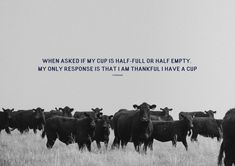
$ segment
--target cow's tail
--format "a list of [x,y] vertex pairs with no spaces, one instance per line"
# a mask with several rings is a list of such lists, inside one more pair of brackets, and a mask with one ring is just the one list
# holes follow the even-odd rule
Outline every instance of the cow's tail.
[[222,164],[223,152],[224,150],[223,143],[222,141],[220,148],[218,159],[218,166],[221,166]]
[[42,138],[44,138],[46,134],[45,129],[44,129],[41,135]]

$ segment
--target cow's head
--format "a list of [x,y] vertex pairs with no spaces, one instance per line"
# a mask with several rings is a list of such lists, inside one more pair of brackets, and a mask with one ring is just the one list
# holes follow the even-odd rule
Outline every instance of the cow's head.
[[65,108],[59,108],[59,110],[61,110],[63,114],[63,116],[68,117],[72,117],[72,113],[74,110],[74,108],[71,108],[67,106],[63,107]]
[[6,109],[2,108],[2,109],[5,114],[7,119],[10,120],[12,117],[12,112],[14,111],[14,107],[13,109]]
[[94,112],[95,116],[94,115],[95,119],[96,119],[100,117],[103,113],[101,111],[104,109],[102,108],[92,108],[91,110]]
[[208,115],[208,117],[214,118],[214,113],[215,115],[216,111],[210,110],[204,112]]
[[163,112],[165,116],[168,116],[170,111],[174,110],[172,108],[164,107],[166,108],[161,108],[159,109],[163,111],[161,112]]
[[44,109],[43,109],[39,107],[35,109],[33,109],[34,117],[36,120],[37,121],[43,123],[41,124],[45,124],[45,120]]
[[143,103],[140,105],[139,106],[135,104],[136,105],[133,105],[134,108],[139,110],[140,111],[139,116],[139,120],[142,122],[149,122],[150,120],[150,110],[156,108],[156,107],[155,103],[154,105],[150,105],[144,102],[145,103]]
[[193,127],[193,118],[195,117],[188,114],[184,113],[181,114],[182,120],[183,120],[187,123],[187,127],[188,129],[192,129]]

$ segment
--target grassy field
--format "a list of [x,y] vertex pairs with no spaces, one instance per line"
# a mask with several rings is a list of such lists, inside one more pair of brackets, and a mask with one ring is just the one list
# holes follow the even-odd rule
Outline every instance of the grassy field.
[[113,140],[113,134],[111,131],[109,147],[107,151],[104,148],[102,143],[102,149],[98,150],[94,141],[92,144],[92,152],[88,152],[87,150],[79,151],[76,144],[66,145],[57,140],[53,148],[49,151],[46,147],[46,139],[42,139],[39,131],[36,135],[31,132],[21,135],[18,131],[14,131],[11,135],[7,135],[4,130],[0,135],[0,166],[75,166],[73,165],[82,166],[121,166],[147,166],[151,165],[168,166],[213,166],[217,165],[217,159],[220,143],[213,139],[199,137],[199,143],[191,143],[188,139],[189,149],[187,153],[182,143],[178,143],[176,148],[172,147],[171,143],[161,143],[157,141],[154,142],[154,151],[148,151],[146,155],[143,152],[139,154],[134,150],[132,142],[124,149],[110,150],[110,146]]

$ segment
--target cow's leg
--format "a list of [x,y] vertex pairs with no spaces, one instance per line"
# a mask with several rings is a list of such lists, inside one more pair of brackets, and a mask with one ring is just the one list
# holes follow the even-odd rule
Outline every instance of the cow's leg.
[[138,142],[134,141],[133,140],[134,147],[137,152],[140,152],[140,147]]
[[233,162],[234,162],[233,159],[233,153],[231,151],[227,152],[229,151],[225,151],[224,165],[227,166],[232,166]]
[[187,152],[188,149],[188,145],[185,137],[182,141],[182,142],[186,149]]
[[86,141],[86,146],[89,152],[91,151],[91,142],[89,140],[87,143]]
[[105,148],[107,151],[108,145],[109,140],[105,140],[107,141],[104,141]]
[[36,135],[37,132],[37,129],[35,128],[34,127],[33,131]]
[[122,150],[126,145],[126,144],[124,140],[121,140],[121,144]]
[[51,149],[53,146],[57,138],[57,137],[56,133],[48,133],[50,132],[46,133],[47,137],[47,141],[46,145],[48,149]]
[[175,148],[177,144],[177,138],[178,140],[177,135],[174,135],[172,142],[172,144]]
[[115,136],[113,143],[111,147],[111,149],[114,149],[115,147],[119,148],[120,144],[120,140],[116,137]]
[[97,147],[99,150],[101,147],[100,141],[96,141]]
[[84,147],[83,143],[78,143],[79,150],[82,150]]

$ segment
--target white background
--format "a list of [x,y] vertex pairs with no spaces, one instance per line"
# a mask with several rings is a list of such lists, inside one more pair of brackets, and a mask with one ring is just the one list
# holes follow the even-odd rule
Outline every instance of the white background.
[[[140,104],[145,101],[151,104],[156,104],[158,110],[162,107],[173,107],[172,115],[177,120],[179,111],[201,111],[212,109],[217,111],[216,118],[222,118],[227,110],[235,106],[235,12],[235,1],[229,0],[199,0],[195,1],[187,0],[93,0],[42,0],[38,1],[26,0],[0,0],[0,106],[5,108],[28,109],[40,106],[48,111],[56,107],[69,106],[74,107],[76,111],[83,110],[89,110],[94,107],[103,107],[106,114],[112,114],[121,108],[132,109],[132,104]],[[198,70],[194,72],[184,73],[171,72],[167,73],[151,72],[145,73],[129,73],[121,77],[115,77],[110,73],[83,73],[75,72],[65,73],[37,72],[37,66],[42,64],[41,58],[50,58],[83,57],[147,57],[162,58],[171,57],[175,58],[180,57],[191,58],[192,63],[198,66]]]

